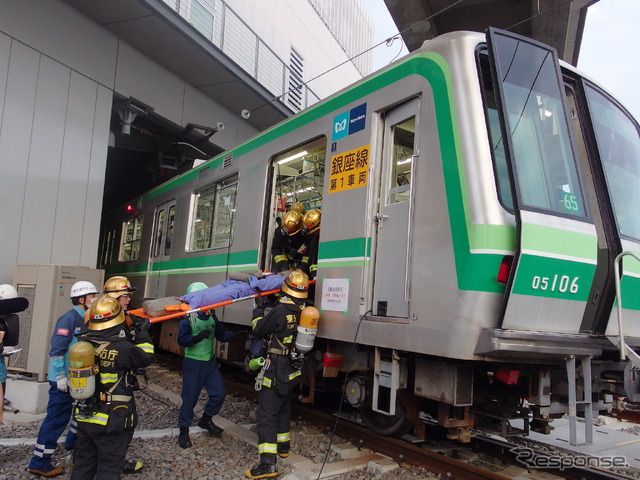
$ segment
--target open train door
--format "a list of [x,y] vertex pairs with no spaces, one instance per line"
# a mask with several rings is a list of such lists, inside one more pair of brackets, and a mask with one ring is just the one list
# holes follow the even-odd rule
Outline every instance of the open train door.
[[176,208],[175,199],[157,206],[155,213],[152,242],[150,250],[148,268],[144,294],[145,298],[156,298],[165,296],[167,277],[162,271],[159,265],[163,262],[167,262],[170,258]]
[[491,138],[496,163],[505,162],[510,179],[516,225],[516,246],[511,273],[507,286],[502,324],[503,329],[575,334],[579,332],[597,261],[597,235],[585,201],[584,179],[580,174],[569,123],[563,84],[555,50],[531,39],[489,28],[487,38],[493,85],[501,132],[501,138]]

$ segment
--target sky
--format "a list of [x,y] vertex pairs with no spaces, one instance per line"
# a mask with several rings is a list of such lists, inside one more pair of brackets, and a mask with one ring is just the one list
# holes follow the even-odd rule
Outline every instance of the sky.
[[[640,123],[640,89],[636,86],[640,79],[640,64],[639,58],[640,37],[637,32],[640,15],[640,0],[600,0],[588,9],[586,23],[577,67],[589,77],[618,99]],[[397,29],[387,10],[383,0],[361,0],[374,21],[374,45],[397,34]],[[383,44],[373,50],[373,65],[376,70],[388,64],[396,58],[402,46],[401,56],[408,52],[401,41],[397,40],[390,46]]]

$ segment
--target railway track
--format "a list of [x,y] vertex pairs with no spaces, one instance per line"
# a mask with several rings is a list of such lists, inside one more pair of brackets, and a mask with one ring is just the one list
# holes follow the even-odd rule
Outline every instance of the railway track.
[[[344,439],[359,447],[363,447],[388,456],[396,461],[424,467],[437,474],[443,479],[486,480],[524,479],[533,480],[553,480],[557,479],[578,480],[637,480],[640,475],[630,475],[590,468],[548,468],[537,470],[525,468],[516,461],[514,453],[510,452],[513,448],[525,445],[532,450],[535,457],[541,458],[550,456],[541,445],[538,449],[535,443],[531,441],[512,443],[492,435],[483,435],[480,431],[470,445],[454,443],[448,440],[440,440],[437,433],[428,436],[429,441],[418,441],[406,436],[401,439],[381,436],[358,424],[354,419],[329,413],[312,405],[294,402],[292,406],[292,420],[301,420]],[[225,384],[228,393],[252,400],[257,399],[258,394],[253,387],[253,381],[242,378],[242,374],[226,374]],[[179,368],[179,358],[162,358],[161,362],[171,368]],[[483,458],[495,458],[501,461],[482,460]]]

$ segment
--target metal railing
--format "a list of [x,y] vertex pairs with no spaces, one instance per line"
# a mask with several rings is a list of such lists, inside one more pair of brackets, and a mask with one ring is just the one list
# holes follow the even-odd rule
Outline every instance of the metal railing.
[[299,88],[294,97],[289,93],[290,67],[222,0],[162,0],[190,24],[196,30],[217,47],[226,55],[248,73],[284,104],[294,111],[298,111],[317,103],[320,99],[311,89],[304,85]]
[[622,259],[625,256],[631,256],[640,262],[640,257],[629,251],[624,251],[616,257],[614,264],[614,274],[616,293],[618,324],[619,333],[618,334],[619,338],[620,358],[621,361],[625,359],[629,354],[624,338],[622,315],[622,301],[620,272],[619,272]]

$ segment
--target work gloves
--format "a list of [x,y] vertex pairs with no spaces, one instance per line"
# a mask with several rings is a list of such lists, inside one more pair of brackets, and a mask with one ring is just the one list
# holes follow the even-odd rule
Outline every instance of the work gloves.
[[63,375],[60,375],[56,377],[56,385],[57,389],[63,392],[67,392],[68,391],[69,381],[68,377]]
[[193,336],[194,344],[199,342],[204,339],[210,337],[212,333],[211,330],[207,330],[200,331],[197,335]]

